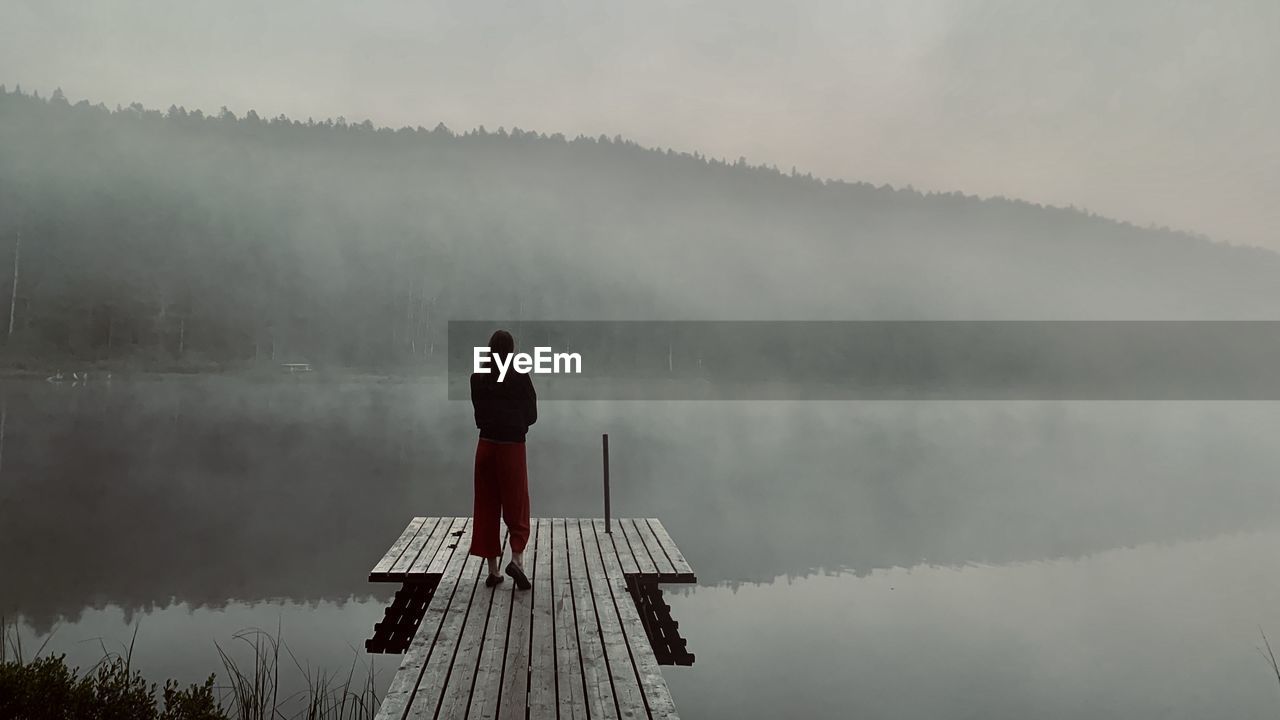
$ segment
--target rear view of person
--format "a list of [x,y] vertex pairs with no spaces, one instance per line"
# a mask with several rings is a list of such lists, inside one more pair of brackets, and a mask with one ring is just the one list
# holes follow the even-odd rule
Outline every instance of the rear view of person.
[[[527,430],[537,419],[536,394],[529,376],[510,369],[501,383],[497,372],[472,374],[470,380],[471,396],[479,438],[475,456],[473,530],[470,554],[488,559],[489,574],[485,586],[492,587],[504,581],[498,566],[502,555],[499,518],[505,522],[514,559],[504,568],[521,590],[529,590],[530,584],[524,571],[523,557],[530,533],[530,509],[525,448]],[[515,349],[514,338],[506,330],[496,330],[488,341],[493,368],[499,357],[504,364],[510,362]]]

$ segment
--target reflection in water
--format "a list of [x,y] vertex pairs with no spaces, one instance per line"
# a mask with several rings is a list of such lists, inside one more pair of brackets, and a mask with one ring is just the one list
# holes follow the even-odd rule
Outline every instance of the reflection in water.
[[430,576],[421,581],[402,583],[385,609],[381,620],[374,625],[371,636],[363,643],[367,652],[378,653],[402,654],[407,651],[433,597],[438,586],[440,576]]
[[[1280,510],[1280,486],[1274,481],[1280,408],[1262,403],[547,403],[528,446],[534,516],[599,516],[599,433],[610,432],[614,515],[661,517],[705,585],[666,595],[700,659],[694,668],[668,668],[679,705],[688,717],[721,715],[711,700],[728,691],[764,718],[775,683],[744,685],[758,659],[744,648],[768,646],[771,663],[805,672],[815,714],[848,706],[826,682],[851,689],[845,668],[890,667],[905,647],[928,657],[928,644],[910,645],[889,630],[931,627],[954,653],[925,663],[911,700],[864,707],[873,715],[923,717],[920,696],[977,701],[976,689],[992,695],[990,707],[1010,707],[1044,662],[1073,693],[1034,698],[1076,709],[1111,686],[1090,672],[1069,673],[1055,658],[1093,654],[1093,625],[1143,627],[1165,603],[1140,588],[1168,586],[1170,572],[1198,588],[1218,571],[1233,584],[1206,598],[1205,612],[1222,613],[1235,604],[1280,606],[1275,586],[1243,580],[1273,560],[1214,553],[1223,534],[1271,531]],[[140,641],[165,633],[155,653],[194,669],[196,679],[217,668],[209,635],[284,621],[287,640],[322,607],[354,628],[350,638],[316,627],[311,663],[345,667],[381,614],[395,587],[366,583],[367,571],[413,515],[467,515],[474,439],[468,404],[446,402],[443,383],[265,381],[213,378],[72,386],[9,382],[2,388],[4,440],[0,447],[0,564],[8,581],[0,590],[0,613],[20,616],[33,636],[61,624],[52,646],[59,651],[98,634],[127,639],[127,623],[145,613]],[[1167,544],[1168,566],[1133,565],[1101,592],[1034,569],[1078,565],[1038,561],[1087,557],[1078,567],[1092,567],[1113,548]],[[861,615],[861,591],[892,575],[954,578],[930,589],[934,605],[902,604],[895,616]],[[1134,716],[1164,707],[1148,685],[1173,659],[1131,652]],[[1253,679],[1206,672],[1197,688],[1234,709],[1231,691]],[[960,659],[1005,642],[1028,656],[985,665]],[[1058,647],[1041,646],[1032,625],[1063,628]],[[1229,632],[1221,639],[1255,660],[1253,640]],[[953,604],[979,600],[962,619],[948,618]],[[1010,622],[1010,606],[1029,613],[1025,626]],[[1269,610],[1243,618],[1252,627],[1270,621]],[[804,653],[823,648],[829,656],[815,666]],[[796,643],[816,633],[826,642]],[[997,586],[1014,597],[991,597]]]
[[[310,669],[313,679],[318,671],[345,679],[350,672],[359,684],[372,672],[379,695],[384,692],[398,664],[399,656],[367,655],[360,645],[370,625],[383,609],[378,600],[336,602],[322,601],[303,603],[282,600],[247,603],[230,601],[218,607],[195,608],[183,602],[158,606],[143,611],[123,609],[115,605],[83,609],[76,622],[55,626],[45,654],[65,654],[69,667],[90,668],[103,657],[104,651],[124,654],[137,628],[137,636],[131,657],[131,666],[153,682],[171,678],[183,683],[201,682],[215,671],[222,687],[228,678],[218,655],[218,645],[243,669],[252,667],[253,652],[232,637],[244,629],[257,628],[274,637],[280,635],[287,646],[279,665],[279,697],[283,700],[307,689],[305,671]],[[28,658],[45,638],[23,623],[18,629]],[[289,652],[296,656],[303,669],[296,668]]]
[[1081,559],[951,567],[930,565],[882,569],[860,576],[843,573],[668,593],[671,605],[699,650],[694,668],[663,668],[677,706],[684,717],[965,718],[1024,720],[1028,718],[1274,718],[1280,706],[1274,676],[1257,651],[1260,623],[1273,639],[1280,634],[1280,574],[1276,559],[1280,531],[1274,530],[1199,541],[1111,550]]
[[691,666],[695,660],[695,655],[688,650],[687,641],[679,632],[679,624],[671,615],[671,607],[665,600],[662,586],[655,582],[641,582],[628,577],[627,586],[632,599],[635,603],[647,637],[659,665],[674,665]]

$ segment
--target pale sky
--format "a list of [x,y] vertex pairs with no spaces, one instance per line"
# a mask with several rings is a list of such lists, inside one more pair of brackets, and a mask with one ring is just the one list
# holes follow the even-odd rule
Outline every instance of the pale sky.
[[240,115],[252,108],[264,116],[369,118],[376,124],[529,129],[552,133],[623,136],[640,142],[837,178],[1084,207],[1110,217],[1189,230],[1226,242],[1280,247],[1280,1],[1078,0],[1069,3],[1022,0],[904,0],[827,2],[546,0],[472,1],[180,0],[0,0],[0,83],[46,94],[59,85],[71,100],[211,110],[225,105]]

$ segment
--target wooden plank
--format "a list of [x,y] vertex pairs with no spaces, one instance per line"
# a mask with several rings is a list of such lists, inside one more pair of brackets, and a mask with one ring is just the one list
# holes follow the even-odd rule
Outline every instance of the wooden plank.
[[575,518],[566,522],[567,545],[578,636],[589,716],[594,720],[602,718],[617,718],[617,707],[614,701],[612,683],[609,675],[599,623],[591,590],[579,523]]
[[[422,528],[406,547],[405,551],[388,572],[388,577],[394,580],[403,580],[412,564],[418,556],[430,537],[431,529],[424,532]],[[423,528],[428,527],[424,523]],[[443,522],[444,518],[438,521]]]
[[671,582],[677,575],[673,565],[661,546],[648,523],[643,519],[632,519],[635,528],[651,557],[657,570],[659,582]]
[[[529,685],[530,653],[533,589],[522,591],[514,588],[514,581],[509,578],[508,583],[512,588],[512,606],[500,695],[498,718],[502,720],[509,718],[516,720],[525,720],[527,713]],[[534,542],[542,520],[531,520],[529,543],[524,561],[526,575],[532,581],[537,573],[527,552],[535,547]]]
[[468,554],[465,549],[456,549],[453,558],[465,558],[459,571],[459,581],[434,639],[433,646],[420,678],[406,717],[417,720],[436,717],[450,681],[464,683],[468,696],[475,671],[454,673],[456,657],[461,647],[461,638],[473,605],[477,587],[483,588],[483,559]]
[[467,517],[456,517],[451,519],[451,527],[447,529],[441,548],[432,559],[425,571],[429,574],[443,573],[453,555],[460,549],[462,555],[469,554],[471,518]]
[[452,672],[437,716],[441,718],[463,718],[479,701],[481,696],[497,687],[497,683],[481,683],[478,675],[484,650],[488,645],[492,633],[505,637],[506,627],[504,620],[502,628],[489,627],[489,621],[493,615],[494,605],[505,605],[509,599],[506,593],[500,593],[504,586],[484,587],[484,580],[488,576],[487,559],[474,558],[478,565],[476,589],[459,644],[459,648],[452,665]]
[[[476,670],[471,703],[466,717],[492,720],[497,717],[500,687],[506,648],[512,597],[510,578],[492,589],[493,600],[490,606],[484,640]],[[505,535],[502,548],[505,555],[507,547]],[[488,575],[487,564],[483,574]]]
[[[436,640],[436,636],[459,583],[460,573],[466,553],[450,553],[450,557],[440,584],[399,667],[385,695],[377,716],[377,720],[398,720],[404,717]],[[469,542],[470,534],[468,521],[464,528],[464,538]]]
[[385,575],[400,557],[411,540],[418,534],[419,530],[429,518],[421,517],[414,517],[407,525],[401,534],[370,572],[368,579],[372,582],[389,580]]
[[[407,579],[412,580],[420,578],[425,580],[432,575],[426,571],[434,563],[442,550],[452,554],[452,550],[446,547],[446,540],[453,540],[450,534],[454,529],[454,525],[458,522],[459,518],[442,518],[437,527],[433,530],[419,555],[407,571]],[[445,566],[442,561],[440,567]]]
[[401,658],[401,662],[379,707],[375,720],[401,720],[404,716],[421,672],[432,647],[432,640],[422,638],[433,638],[434,631],[420,625],[408,649]]
[[650,716],[655,719],[678,720],[674,702],[651,647],[640,615],[622,573],[622,556],[614,548],[621,538],[615,527],[613,544],[608,541],[609,535],[605,535],[603,520],[597,519],[592,522],[602,551],[606,574],[610,576],[609,584],[621,621],[622,630],[631,654],[633,664]]
[[617,520],[611,522],[611,532],[607,534],[603,532],[604,525],[603,520],[598,520],[600,528],[599,538],[608,539],[614,547],[615,552],[614,557],[619,561],[621,573],[632,575],[640,574],[635,557],[631,551],[625,535]]
[[582,665],[578,642],[575,612],[567,550],[566,521],[560,517],[552,521],[552,593],[553,597],[558,717],[562,720],[583,720],[587,717]]
[[693,569],[657,518],[614,520],[612,534],[605,534],[603,520],[533,519],[525,565],[534,589],[517,592],[510,578],[493,590],[483,587],[485,560],[469,556],[471,519],[414,517],[369,576],[440,577],[440,584],[391,683],[377,717],[383,720],[442,717],[558,719],[676,718],[675,708],[626,578],[641,582],[694,582]]
[[658,571],[647,549],[637,531],[633,519],[618,519],[617,526],[621,528],[629,550],[633,556],[641,576],[647,576],[655,580],[658,575]]
[[675,577],[671,582],[696,582],[696,576],[691,566],[687,561],[659,519],[653,518],[647,518],[647,524],[673,566]]
[[619,717],[625,719],[647,718],[648,714],[632,662],[630,651],[622,632],[620,620],[603,562],[601,550],[598,545],[592,520],[584,519],[579,522],[589,581],[602,634],[607,669],[612,683]]
[[557,719],[556,667],[554,621],[551,592],[552,582],[552,525],[549,520],[539,519],[537,527],[533,561],[532,615],[531,642],[528,702],[530,720]]

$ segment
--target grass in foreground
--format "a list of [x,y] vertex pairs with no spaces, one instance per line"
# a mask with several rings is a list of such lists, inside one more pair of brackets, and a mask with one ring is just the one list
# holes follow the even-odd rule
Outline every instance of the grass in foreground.
[[[250,661],[237,660],[221,646],[214,643],[227,677],[227,684],[219,684],[212,673],[204,683],[183,688],[176,681],[166,680],[159,698],[156,683],[149,683],[132,667],[133,639],[123,653],[112,653],[103,645],[103,657],[85,671],[67,666],[64,655],[43,655],[48,639],[28,660],[15,627],[0,620],[0,717],[27,720],[249,720],[363,720],[374,717],[379,706],[371,663],[363,677],[357,677],[358,652],[347,673],[331,673],[304,666],[286,645],[279,630],[274,635],[258,629],[243,630],[233,637],[234,643],[244,643],[252,653]],[[281,697],[280,688],[282,652],[305,680],[306,689]]]

